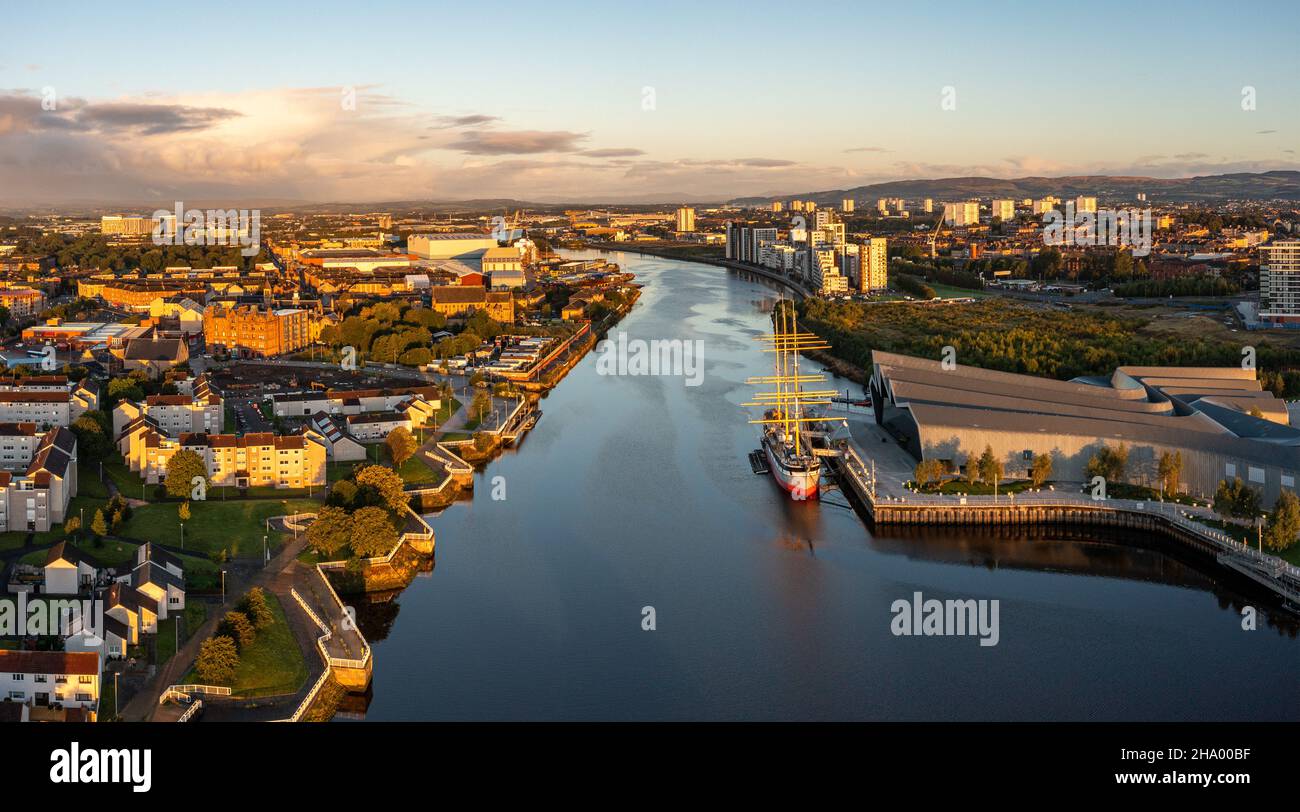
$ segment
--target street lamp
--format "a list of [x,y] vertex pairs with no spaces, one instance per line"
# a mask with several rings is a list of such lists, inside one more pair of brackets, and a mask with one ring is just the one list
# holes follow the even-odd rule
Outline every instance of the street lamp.
[[223,569],[220,571],[221,577],[222,605],[224,606],[226,601],[225,594],[225,580],[226,570]]
[[184,548],[184,522],[180,522],[180,544],[182,551]]
[[119,672],[114,671],[114,717],[119,717],[118,683]]

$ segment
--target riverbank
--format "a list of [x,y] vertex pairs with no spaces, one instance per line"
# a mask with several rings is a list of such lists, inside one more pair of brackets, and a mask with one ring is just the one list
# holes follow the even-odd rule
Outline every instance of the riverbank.
[[[627,254],[620,263],[646,285],[638,305],[617,328],[632,340],[665,337],[705,342],[710,366],[700,386],[686,386],[680,376],[601,376],[594,363],[578,364],[547,397],[541,422],[520,453],[506,453],[480,475],[478,500],[443,511],[432,523],[443,541],[434,570],[395,596],[373,595],[355,603],[359,624],[376,648],[372,693],[346,696],[340,715],[377,721],[672,720],[1050,721],[1299,719],[1289,683],[1267,677],[1291,669],[1298,643],[1261,610],[1258,633],[1243,633],[1241,607],[1260,604],[1213,568],[1199,569],[1103,527],[984,528],[868,525],[834,492],[818,503],[793,504],[768,477],[752,475],[745,456],[756,446],[746,380],[772,367],[756,336],[769,331],[773,289],[767,281],[706,264]],[[919,592],[940,598],[1000,600],[1001,643],[991,649],[951,636],[900,641],[890,630],[891,604]],[[642,631],[644,606],[657,609],[659,632]],[[509,485],[504,502],[486,498],[497,476]],[[566,258],[595,259],[609,255],[565,252]]]

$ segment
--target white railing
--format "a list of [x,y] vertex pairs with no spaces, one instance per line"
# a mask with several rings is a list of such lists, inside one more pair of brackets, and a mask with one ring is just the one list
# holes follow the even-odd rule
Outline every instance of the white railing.
[[221,696],[230,696],[233,690],[229,687],[198,684],[170,685],[160,697],[159,704],[163,704],[169,699],[177,699],[188,702],[191,694],[205,694]]
[[203,704],[202,700],[195,699],[176,721],[179,723],[187,722],[202,708]]
[[319,515],[315,513],[301,513],[274,517],[280,519],[285,527],[291,530],[302,531],[306,529],[306,525],[300,523],[300,520],[307,519],[316,519]]
[[1195,513],[1182,503],[1124,499],[1095,499],[1091,495],[1066,492],[1032,493],[1022,492],[1014,495],[946,495],[911,493],[905,496],[882,496],[877,502],[922,507],[996,507],[1009,508],[1024,507],[1097,510],[1112,512],[1125,512],[1159,517],[1171,524],[1219,546],[1224,553],[1245,557],[1282,577],[1300,581],[1300,568],[1279,558],[1260,551],[1238,540],[1230,534],[1202,522],[1213,517],[1209,513]]

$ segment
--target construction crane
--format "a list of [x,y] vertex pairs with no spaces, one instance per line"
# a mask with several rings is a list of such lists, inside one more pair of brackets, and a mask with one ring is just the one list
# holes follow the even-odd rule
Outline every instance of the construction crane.
[[931,259],[937,259],[936,240],[944,221],[943,215],[941,213],[928,237],[929,249],[929,254]]

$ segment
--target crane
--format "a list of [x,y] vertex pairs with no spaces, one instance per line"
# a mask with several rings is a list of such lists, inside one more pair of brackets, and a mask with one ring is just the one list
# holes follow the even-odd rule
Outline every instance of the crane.
[[941,213],[928,237],[930,258],[934,260],[937,256],[936,247],[936,240],[943,223],[944,218]]

